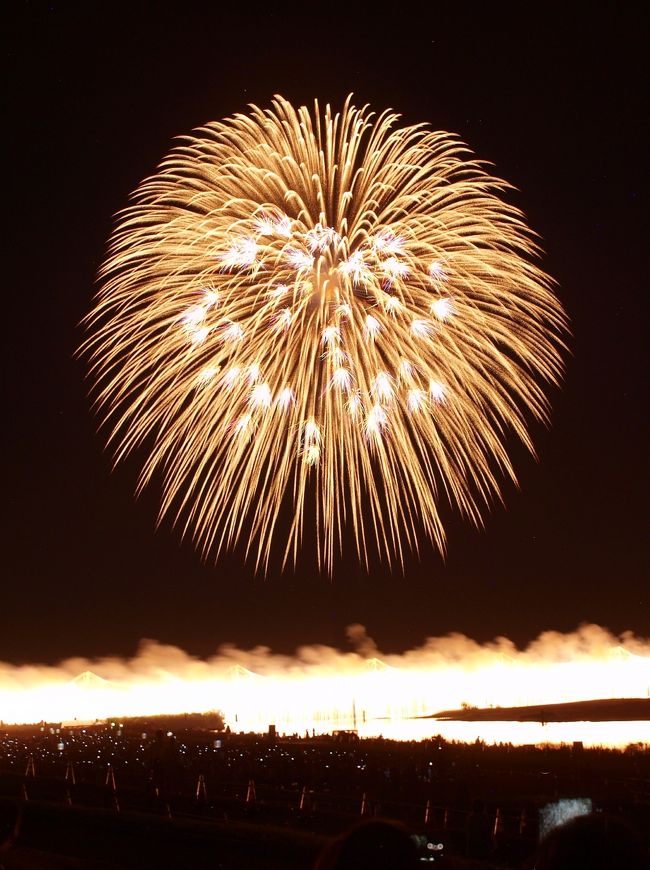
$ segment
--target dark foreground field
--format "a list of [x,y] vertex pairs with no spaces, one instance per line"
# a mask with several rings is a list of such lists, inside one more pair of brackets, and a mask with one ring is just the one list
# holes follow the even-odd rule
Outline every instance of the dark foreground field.
[[[0,731],[0,869],[5,870],[126,870],[145,868],[237,870],[310,869],[324,844],[364,819],[388,818],[442,846],[433,867],[525,867],[537,849],[544,807],[562,800],[589,799],[596,813],[621,817],[650,841],[650,746],[640,744],[621,751],[574,746],[550,747],[447,743],[442,737],[415,743],[398,743],[382,739],[360,740],[348,732],[329,737],[275,739],[274,735],[237,735],[194,728],[174,730],[147,732],[110,723],[75,729],[39,726]],[[473,840],[475,830],[483,831],[480,842]]]
[[0,853],[0,865],[9,870],[43,870],[71,868],[94,870],[131,870],[137,868],[156,868],[209,870],[244,870],[258,868],[309,868],[325,841],[325,837],[305,832],[249,823],[161,817],[150,813],[116,812],[105,809],[67,806],[42,802],[22,802],[0,799],[0,819],[12,828],[19,819],[16,842]]

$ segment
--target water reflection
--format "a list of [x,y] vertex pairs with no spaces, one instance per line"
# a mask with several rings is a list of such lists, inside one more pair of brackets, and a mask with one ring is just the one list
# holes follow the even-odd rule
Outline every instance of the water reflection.
[[315,722],[311,720],[293,724],[292,733],[326,734],[336,730],[356,730],[361,738],[383,737],[387,739],[403,741],[419,741],[432,738],[439,735],[447,741],[456,741],[470,743],[480,740],[488,744],[509,743],[513,745],[546,744],[572,744],[579,741],[585,746],[600,746],[612,748],[623,748],[630,744],[643,743],[650,745],[650,721],[595,722],[589,721],[543,723],[539,722],[489,721],[474,722],[464,721],[444,721],[433,719],[378,719],[356,722],[351,719]]
[[558,744],[580,741],[586,746],[624,747],[632,743],[650,743],[650,721],[600,722],[493,722],[443,721],[428,719],[411,720],[375,721],[364,724],[358,729],[360,736],[367,737],[383,736],[395,740],[422,740],[438,735],[449,741],[475,742],[478,738],[487,744],[510,743],[514,745],[541,744],[547,743]]

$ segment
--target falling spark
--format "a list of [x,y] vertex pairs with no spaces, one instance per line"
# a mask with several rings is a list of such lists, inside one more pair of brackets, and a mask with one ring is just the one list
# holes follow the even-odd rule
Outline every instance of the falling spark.
[[183,316],[183,321],[189,329],[193,329],[200,323],[202,323],[206,315],[206,311],[202,306],[196,305],[187,310]]
[[374,380],[373,391],[377,398],[381,401],[385,402],[390,401],[393,395],[393,388],[390,375],[386,372],[380,372]]
[[370,410],[367,416],[366,423],[366,432],[368,437],[379,441],[381,435],[387,424],[388,416],[382,405],[376,404]]
[[362,251],[356,251],[346,260],[341,263],[338,270],[345,276],[350,276],[354,285],[371,281],[372,275],[372,271],[364,261]]
[[232,367],[224,374],[223,379],[224,383],[228,388],[232,387],[239,376],[240,372],[240,367]]
[[205,341],[208,336],[209,332],[209,328],[204,326],[196,329],[192,331],[191,336],[191,340],[193,344],[201,344]]
[[409,274],[409,269],[407,265],[394,257],[390,257],[382,263],[383,270],[388,277],[391,284],[398,278],[403,279]]
[[453,307],[451,301],[445,297],[434,301],[431,305],[431,311],[439,320],[444,321],[450,318],[453,312]]
[[372,247],[377,252],[383,253],[398,254],[402,252],[405,240],[389,231],[385,231],[377,234],[372,241]]
[[386,310],[391,313],[394,314],[402,309],[402,304],[397,297],[391,296],[386,300],[385,305]]
[[434,379],[429,382],[429,391],[432,398],[435,402],[440,402],[444,401],[446,395],[446,391],[444,385]]
[[429,269],[429,274],[432,279],[442,281],[446,278],[446,274],[444,268],[440,262],[435,261],[430,264]]
[[346,391],[350,389],[352,378],[350,371],[342,367],[335,370],[332,376],[332,385],[337,387],[342,390]]
[[411,331],[417,338],[425,338],[431,334],[433,330],[431,322],[421,319],[414,319],[411,324]]
[[251,425],[252,415],[250,414],[245,414],[237,421],[234,428],[236,433],[240,434],[244,434],[248,433]]
[[232,322],[224,329],[223,336],[224,340],[234,342],[242,340],[244,336],[243,328],[237,323]]
[[256,259],[258,247],[254,240],[250,239],[244,239],[235,243],[231,247],[224,255],[221,260],[222,266],[227,269],[240,267],[245,268],[253,265]]
[[305,422],[303,435],[304,435],[305,442],[319,443],[321,438],[319,425],[312,419],[310,419]]
[[425,402],[426,396],[425,392],[421,389],[417,388],[413,388],[408,391],[407,404],[410,411],[414,413],[420,410],[423,406]]
[[365,329],[366,333],[369,338],[373,338],[378,335],[381,330],[381,324],[379,320],[371,315],[367,315],[365,323]]
[[278,396],[277,401],[278,406],[283,410],[287,410],[291,405],[295,403],[295,395],[293,391],[290,387],[286,387],[281,390]]
[[377,117],[347,101],[341,113],[294,107],[278,96],[272,108],[205,125],[172,150],[156,173],[141,184],[115,230],[82,352],[89,361],[97,406],[118,459],[148,444],[139,486],[163,478],[162,514],[169,514],[191,532],[207,557],[244,539],[257,564],[267,568],[274,537],[283,543],[284,562],[297,560],[306,524],[315,525],[319,565],[332,572],[335,552],[351,544],[367,566],[371,552],[403,564],[405,549],[419,549],[423,536],[445,550],[440,500],[446,498],[475,524],[499,491],[502,477],[516,478],[506,449],[511,432],[531,451],[530,422],[548,420],[546,385],[560,382],[566,318],[548,276],[535,264],[538,246],[521,213],[502,198],[509,185],[489,173],[453,135],[400,124],[390,110]]
[[206,367],[199,373],[198,378],[199,383],[204,384],[208,383],[213,380],[213,379],[218,372],[218,369],[214,367]]
[[353,418],[357,417],[361,408],[361,400],[359,394],[353,394],[349,399],[347,403],[347,408],[349,415]]
[[259,408],[269,408],[271,404],[272,396],[269,386],[265,383],[262,383],[255,386],[251,392],[250,401],[251,406]]
[[279,298],[286,294],[289,290],[286,284],[281,284],[269,290],[269,295],[273,298]]
[[323,344],[330,345],[334,343],[338,343],[340,340],[340,330],[335,326],[329,326],[323,331],[322,338]]
[[288,250],[288,260],[289,264],[299,271],[310,270],[314,263],[314,257],[306,252],[298,250]]
[[278,329],[283,330],[288,329],[291,323],[292,317],[292,313],[290,308],[285,308],[278,314],[276,322]]

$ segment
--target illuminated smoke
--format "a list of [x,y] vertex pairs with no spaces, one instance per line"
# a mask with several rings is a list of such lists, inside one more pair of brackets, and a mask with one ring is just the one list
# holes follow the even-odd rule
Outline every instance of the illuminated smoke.
[[460,634],[427,639],[421,646],[401,654],[383,654],[361,625],[352,625],[346,630],[352,649],[346,652],[322,645],[302,646],[293,656],[279,655],[262,645],[246,651],[229,644],[222,645],[214,656],[202,661],[177,648],[149,640],[142,641],[134,658],[68,659],[56,667],[0,665],[0,719],[6,722],[71,721],[120,716],[222,710],[229,724],[237,730],[263,730],[273,721],[281,732],[316,727],[320,732],[349,726],[353,707],[360,720],[352,724],[367,728],[383,717],[395,722],[467,704],[480,707],[540,704],[614,697],[650,697],[650,642],[627,632],[618,638],[597,625],[584,625],[571,634],[544,632],[523,651],[503,636],[482,645]]

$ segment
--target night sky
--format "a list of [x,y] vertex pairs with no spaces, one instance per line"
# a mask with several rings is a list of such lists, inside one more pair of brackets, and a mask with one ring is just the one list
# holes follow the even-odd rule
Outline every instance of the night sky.
[[[303,4],[297,14],[279,5],[227,4],[240,12],[219,13],[217,3],[166,5],[138,2],[136,12],[112,3],[13,3],[8,32],[9,106],[3,179],[5,364],[3,368],[5,492],[2,598],[0,602],[0,661],[49,663],[70,655],[130,655],[145,636],[206,656],[226,641],[288,652],[304,642],[346,647],[345,625],[362,622],[384,652],[402,651],[430,637],[458,630],[482,642],[503,634],[523,645],[544,629],[567,631],[588,620],[618,632],[650,633],[647,549],[647,372],[642,311],[647,299],[647,203],[641,190],[648,147],[642,98],[648,33],[635,4],[608,4],[585,15],[509,17],[473,11],[484,4],[460,4],[456,14],[433,2],[427,19],[403,2],[390,13],[351,17],[347,4]],[[533,426],[539,462],[512,443],[521,489],[504,484],[505,507],[496,505],[478,532],[444,508],[449,554],[444,562],[423,540],[420,556],[407,559],[404,574],[373,563],[369,574],[347,561],[338,564],[333,579],[318,576],[308,546],[296,570],[255,577],[238,550],[215,565],[204,563],[167,522],[156,531],[158,493],[154,488],[136,501],[133,494],[141,455],[114,471],[91,413],[84,364],[73,356],[84,335],[78,323],[88,310],[115,213],[170,148],[173,137],[281,94],[297,104],[318,99],[339,106],[351,90],[357,103],[399,110],[408,124],[424,121],[457,134],[521,191],[512,198],[544,241],[544,267],[556,280],[573,329],[564,387],[552,392],[552,427]]]

